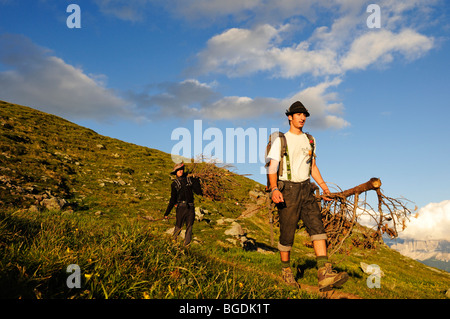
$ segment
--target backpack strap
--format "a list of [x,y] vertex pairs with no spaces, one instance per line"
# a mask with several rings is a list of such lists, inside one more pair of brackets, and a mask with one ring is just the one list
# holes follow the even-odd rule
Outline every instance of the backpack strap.
[[[289,181],[292,179],[291,172],[291,167],[289,153],[286,138],[283,134],[282,142],[283,140],[285,145],[284,149],[284,153],[282,153],[282,157],[284,156],[286,159],[287,177]],[[280,171],[279,176],[281,176],[283,172],[282,173],[283,164],[281,160],[280,162]]]
[[[266,148],[266,158],[268,154],[272,145],[276,138],[280,138],[280,160],[278,168],[277,177],[281,176],[283,173],[283,159],[286,155],[288,159],[288,157],[287,142],[284,133],[278,131],[273,133],[269,136],[269,140],[268,144]],[[270,190],[269,179],[268,174],[267,177],[267,183],[266,190],[268,191]],[[290,164],[288,161],[288,171],[290,174]],[[265,166],[266,168],[269,166],[270,162],[267,162]]]
[[[180,190],[182,186],[181,182],[178,178],[174,179],[175,185],[175,186],[178,192]],[[190,176],[188,176],[186,177],[187,183],[186,181],[186,186],[191,186],[193,185],[192,180]]]
[[177,177],[174,181],[175,185],[175,186],[178,192],[180,190],[182,185],[181,184],[181,183],[178,179]]
[[280,151],[280,160],[278,173],[278,177],[283,175],[283,159],[285,156],[287,161],[288,167],[287,166],[288,174],[290,174],[290,165],[288,153],[287,142],[286,138],[284,134],[280,132],[279,136],[281,144]]

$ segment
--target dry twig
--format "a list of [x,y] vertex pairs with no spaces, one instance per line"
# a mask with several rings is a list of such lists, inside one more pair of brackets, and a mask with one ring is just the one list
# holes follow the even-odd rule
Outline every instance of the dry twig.
[[[381,241],[383,234],[387,234],[392,238],[398,237],[398,228],[400,224],[403,230],[405,226],[405,222],[411,213],[405,202],[406,200],[395,199],[384,195],[380,189],[381,181],[377,178],[373,178],[367,182],[350,189],[333,193],[326,196],[332,200],[327,202],[323,200],[324,195],[319,195],[317,187],[316,197],[322,210],[322,216],[328,237],[328,245],[332,249],[330,255],[334,254],[341,248],[345,241],[352,233],[359,220],[364,216],[366,220],[371,219],[374,225],[372,228],[368,227],[357,227],[362,235],[362,239],[357,237],[353,238],[352,243],[355,246],[361,246],[365,248],[374,248],[376,242]],[[377,210],[373,209],[367,201],[367,193],[364,200],[360,201],[361,194],[366,193],[372,190],[376,192],[378,201]]]
[[234,174],[229,170],[234,166],[227,164],[219,167],[217,162],[202,155],[200,158],[195,161],[192,160],[190,164],[187,164],[189,175],[199,178],[204,197],[217,201],[222,200],[227,191],[239,185],[233,177]]

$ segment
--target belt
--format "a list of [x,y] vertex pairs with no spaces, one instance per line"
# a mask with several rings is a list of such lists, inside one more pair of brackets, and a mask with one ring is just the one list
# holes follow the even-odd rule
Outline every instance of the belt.
[[189,203],[185,201],[181,201],[177,203],[177,205],[182,206],[194,206],[194,203]]
[[284,180],[281,182],[286,183],[291,183],[295,185],[299,185],[306,184],[310,183],[310,179],[307,179],[307,180],[300,182],[288,181],[284,181]]

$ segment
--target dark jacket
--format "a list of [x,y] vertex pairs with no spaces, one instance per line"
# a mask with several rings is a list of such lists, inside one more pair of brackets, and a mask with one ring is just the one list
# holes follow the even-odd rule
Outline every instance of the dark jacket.
[[176,204],[181,203],[194,204],[194,193],[198,195],[202,195],[202,191],[200,183],[198,178],[191,177],[187,177],[187,175],[183,175],[182,177],[178,177],[172,182],[171,187],[171,197],[164,216],[167,216]]

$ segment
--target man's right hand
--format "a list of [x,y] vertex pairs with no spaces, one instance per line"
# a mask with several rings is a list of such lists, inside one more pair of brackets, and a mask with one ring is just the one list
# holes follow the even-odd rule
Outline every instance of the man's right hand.
[[284,199],[282,193],[278,190],[274,190],[272,193],[272,201],[276,204],[281,203],[279,202],[284,202]]

